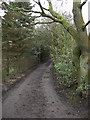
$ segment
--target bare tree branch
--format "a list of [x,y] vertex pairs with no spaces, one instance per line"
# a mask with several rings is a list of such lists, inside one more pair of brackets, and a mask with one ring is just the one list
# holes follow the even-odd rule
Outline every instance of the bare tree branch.
[[63,23],[62,22],[62,20],[56,18],[48,14],[42,14],[42,17],[46,17],[51,19],[55,22]]
[[48,14],[37,11],[30,10],[26,10],[22,8],[17,8],[19,9],[15,9],[21,12],[22,14],[24,14],[20,11],[27,12],[40,13],[40,18],[42,16],[43,17],[47,17],[51,19],[55,22],[57,22],[61,23],[63,21],[61,20],[56,18]]
[[37,5],[38,3],[38,2],[34,0],[33,0]]
[[30,12],[37,13],[41,13],[39,14],[43,13],[39,11],[27,10],[23,8],[16,7],[16,9],[9,8],[11,9],[9,10],[17,11]]
[[52,21],[50,22],[38,22],[30,24],[31,25],[43,24],[51,24],[55,22]]
[[[47,11],[48,11],[50,10],[42,6],[43,9]],[[33,0],[35,3],[39,5],[39,3],[37,1]]]
[[41,12],[39,11],[30,10],[26,10],[22,8],[18,8],[17,6],[16,10],[19,11],[26,12],[39,13],[40,15],[40,17],[46,17],[51,19],[53,21],[51,22],[42,22],[32,23],[33,25],[40,24],[50,24],[54,22],[57,22],[63,25],[63,26],[76,40],[76,35],[78,38],[77,33],[77,32],[73,26],[69,24],[65,18],[61,15],[53,10],[53,9],[52,5],[51,0],[48,0],[49,6],[49,12],[52,14],[50,15],[44,12],[44,8],[42,6],[40,2],[40,0],[37,1],[39,2],[36,2],[39,6],[41,10]]
[[[51,0],[47,0],[49,4],[49,13],[50,11],[51,15],[45,13],[43,10],[41,3],[40,2],[39,4],[40,0],[38,0],[38,4],[40,7],[42,11],[41,13],[40,13],[42,17],[46,17],[51,19],[52,20],[54,21],[52,22],[57,22],[63,25],[64,28],[76,39],[77,32],[73,27],[73,26],[69,24],[63,16],[58,13],[56,13],[53,9],[52,5]],[[38,23],[39,25],[39,22]],[[47,21],[47,23],[48,23],[48,22]]]
[[86,3],[88,0],[86,0],[80,5],[80,9],[82,9],[82,8]]
[[54,11],[52,5],[51,0],[47,0],[49,4],[49,11],[53,17],[54,16],[56,18],[60,19],[61,21],[65,18],[63,16],[58,13]]
[[[50,10],[46,8],[41,5],[41,6],[44,10],[48,11]],[[40,2],[38,2],[34,0],[33,1],[40,6],[39,3]],[[42,3],[40,3],[40,4],[41,4]]]
[[33,18],[40,18],[41,16],[42,15],[38,16],[30,16]]
[[42,12],[42,14],[46,14],[45,13],[42,6],[40,2],[40,0],[38,0],[38,3]]
[[85,25],[83,28],[83,32],[88,25],[89,23],[90,25],[90,19]]
[[49,9],[43,7],[44,10],[49,11]]

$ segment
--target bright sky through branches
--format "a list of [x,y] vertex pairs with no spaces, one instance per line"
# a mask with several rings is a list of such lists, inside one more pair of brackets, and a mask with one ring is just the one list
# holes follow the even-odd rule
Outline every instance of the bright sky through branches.
[[[72,10],[73,4],[73,0],[63,0],[63,2],[62,4],[62,0],[51,0],[53,5],[54,10],[57,12],[62,13],[66,12],[66,14],[70,13],[73,17]],[[89,16],[88,9],[88,2],[90,2],[90,0],[88,0],[88,1],[82,8],[82,12],[85,23],[89,22],[88,21],[88,14]],[[41,0],[42,5],[47,8],[48,8],[48,4],[47,0]],[[35,10],[40,10],[39,6],[37,4],[34,9]],[[12,2],[16,0],[13,0],[1,0],[4,1],[11,1]],[[34,4],[33,0],[28,0],[33,4]],[[3,14],[3,12],[0,12],[1,17]],[[86,0],[81,0],[81,2],[85,1]],[[23,1],[21,0],[17,0],[18,1]],[[24,2],[27,0],[23,0]],[[74,0],[76,1],[78,0]]]
[[[62,13],[66,12],[66,14],[70,13],[73,17],[72,8],[73,10],[73,0],[63,0],[63,4],[62,1],[62,0],[51,0],[52,2],[53,7],[56,12]],[[89,15],[88,10],[89,12],[88,7],[88,2],[90,2],[90,0],[88,0],[88,1],[82,8],[82,12],[85,23],[89,22],[88,21],[88,17]],[[48,8],[48,4],[47,0],[41,0],[42,5],[47,8]],[[34,9],[34,10],[38,10],[39,9],[40,10],[39,6],[37,4]],[[81,0],[81,2],[84,2],[86,0]],[[32,1],[34,0],[31,0],[32,4],[33,2]],[[79,0],[74,0],[77,1]],[[38,0],[36,0],[36,1],[37,1]],[[88,27],[88,26],[87,25],[87,27]]]

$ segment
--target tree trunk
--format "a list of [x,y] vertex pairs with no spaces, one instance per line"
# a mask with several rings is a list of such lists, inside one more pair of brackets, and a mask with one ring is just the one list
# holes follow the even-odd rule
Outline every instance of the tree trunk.
[[76,27],[77,33],[78,39],[79,37],[78,41],[79,41],[76,47],[73,52],[74,54],[74,59],[76,66],[78,70],[78,87],[81,87],[79,86],[83,84],[81,83],[85,83],[88,84],[88,38],[86,28],[84,31],[83,28],[84,24],[85,26],[84,20],[83,22],[82,12],[79,6],[80,6],[81,2],[73,2],[73,8],[74,22]]

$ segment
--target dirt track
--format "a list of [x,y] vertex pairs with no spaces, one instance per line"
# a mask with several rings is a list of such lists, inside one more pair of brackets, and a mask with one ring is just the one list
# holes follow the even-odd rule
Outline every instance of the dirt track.
[[15,85],[15,87],[8,92],[7,95],[6,99],[3,102],[3,118],[77,118],[79,117],[74,109],[64,102],[61,101],[60,98],[56,92],[53,85],[53,81],[50,71],[51,73],[50,68],[52,67],[52,63],[50,61],[41,65],[35,70],[26,77],[24,81],[20,84]]

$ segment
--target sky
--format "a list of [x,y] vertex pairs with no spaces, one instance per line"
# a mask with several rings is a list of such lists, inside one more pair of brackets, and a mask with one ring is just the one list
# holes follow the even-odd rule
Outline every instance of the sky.
[[[62,0],[50,0],[52,1],[53,9],[57,12],[61,13],[61,14],[66,11],[68,13],[69,13],[73,16],[72,12],[73,4],[73,0],[63,0],[63,4],[62,5]],[[90,0],[88,0],[88,1],[83,7],[82,10],[83,17],[86,24],[88,21],[89,13],[88,10],[89,12],[88,7],[88,3],[89,1],[90,2]],[[47,0],[41,0],[42,5],[47,8],[48,8],[48,4]],[[37,4],[34,9],[33,7],[34,10],[40,10],[39,6]],[[0,15],[3,16],[3,11],[0,10]],[[28,0],[19,0],[17,1],[22,1],[26,2]],[[33,0],[30,0],[32,4],[34,4]],[[9,1],[15,1],[13,0],[6,0]],[[82,3],[84,0],[81,0]],[[76,1],[78,0],[74,0]]]
[[[73,0],[63,0],[63,4],[62,5],[62,0],[51,0],[52,2],[53,8],[56,12],[63,13],[66,11],[66,12],[71,14],[73,16],[72,10],[73,8]],[[90,4],[87,3],[90,3],[90,0],[88,0],[88,1],[82,8],[82,13],[84,21],[86,24],[88,21],[88,19],[90,19],[89,14],[88,10],[89,11],[88,9],[88,5],[90,5]],[[41,2],[43,6],[48,8],[48,4],[47,0],[41,0]],[[38,10],[40,8],[36,6],[34,9]],[[84,2],[86,0],[81,0],[81,2]],[[88,29],[88,25],[87,28],[87,30],[89,33]],[[75,2],[77,1],[79,0],[75,0]],[[90,31],[90,27],[89,25],[89,29]],[[34,0],[30,0],[32,1]],[[36,0],[36,1],[37,1],[38,0]],[[45,3],[45,1],[46,1],[46,2]]]
[[[70,12],[72,16],[73,1],[73,0],[63,0],[63,3],[61,7],[62,0],[51,0],[55,11],[60,12],[58,13],[62,13],[66,11],[67,11],[68,14]],[[88,0],[88,2],[83,6],[82,11],[83,16],[85,23],[88,21],[88,3],[90,0]],[[48,3],[43,1],[48,1],[46,0],[41,0],[42,5],[45,5],[43,6],[48,8]],[[36,8],[33,8],[37,10],[38,9],[39,9],[36,5]],[[82,3],[84,0],[81,0]],[[30,0],[32,1],[34,0]],[[38,0],[36,0],[36,1],[37,1]],[[75,0],[76,1],[78,0]]]

